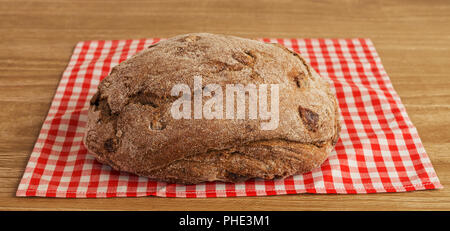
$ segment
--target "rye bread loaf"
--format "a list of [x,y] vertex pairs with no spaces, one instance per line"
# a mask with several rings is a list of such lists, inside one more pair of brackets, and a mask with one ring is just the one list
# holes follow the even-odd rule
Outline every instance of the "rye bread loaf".
[[[336,99],[329,86],[301,56],[280,45],[265,43],[259,41],[229,36],[204,33],[196,33],[177,36],[152,45],[113,68],[111,72],[100,84],[90,103],[87,126],[84,141],[86,147],[100,162],[110,165],[112,168],[163,181],[189,184],[210,181],[237,182],[252,178],[274,179],[307,172],[318,167],[325,161],[338,139],[340,129],[338,107]],[[177,98],[171,95],[171,89],[175,84],[184,83],[192,87],[194,76],[201,76],[205,85],[211,83],[224,85],[229,83],[252,84],[279,84],[279,126],[273,130],[260,130],[260,119],[174,119],[170,113],[170,107]]]

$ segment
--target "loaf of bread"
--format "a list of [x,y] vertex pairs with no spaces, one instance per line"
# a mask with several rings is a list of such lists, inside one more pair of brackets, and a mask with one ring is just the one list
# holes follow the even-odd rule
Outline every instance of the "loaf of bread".
[[[208,181],[238,182],[253,178],[274,179],[307,172],[320,166],[328,157],[339,137],[340,126],[337,101],[327,82],[298,54],[278,44],[272,44],[238,37],[203,33],[176,36],[152,45],[113,68],[111,72],[100,84],[97,92],[91,99],[84,142],[85,146],[99,161],[117,170],[129,172],[161,181],[190,184]],[[237,113],[237,103],[232,107],[225,106],[226,99],[223,100],[223,114],[217,114],[212,118],[202,117],[202,111],[196,115],[195,105],[181,117],[173,116],[174,104],[183,97],[188,100],[196,97],[195,78],[201,78],[200,94],[206,92],[205,85],[223,87],[223,97],[227,97],[225,87],[231,84],[240,84],[244,86],[256,86],[259,90],[266,86],[268,90],[267,106],[274,110],[278,107],[277,124],[263,128],[267,118],[250,118],[250,114],[261,107],[252,107],[249,102],[250,93],[245,91],[245,118],[225,115],[230,108]],[[190,87],[190,95],[173,94],[176,84]],[[206,101],[215,95],[211,93],[202,95],[199,102],[205,107]],[[269,90],[278,85],[278,91],[271,95]],[[190,105],[184,104],[181,109],[189,109]],[[271,100],[278,97],[278,103]]]

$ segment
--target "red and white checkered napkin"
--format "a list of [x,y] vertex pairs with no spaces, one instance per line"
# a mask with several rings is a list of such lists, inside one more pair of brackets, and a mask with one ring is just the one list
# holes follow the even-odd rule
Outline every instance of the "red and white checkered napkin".
[[306,193],[337,193],[346,194],[409,191],[442,188],[419,137],[416,129],[411,122],[383,67],[372,43],[369,39],[261,39],[266,42],[278,42],[295,51],[301,53],[322,76],[333,84],[339,102],[342,125],[339,141],[327,161],[318,169],[302,175],[297,175],[280,180],[251,180],[238,184],[216,182],[193,185],[166,184],[123,172],[119,172],[97,162],[92,155],[88,154],[82,143],[83,134],[87,119],[87,109],[89,101],[101,79],[107,76],[112,67],[149,45],[160,39],[141,39],[143,40],[85,41],[77,44],[69,64],[62,77],[50,109],[32,153],[17,191],[17,196],[63,197],[73,198],[96,197],[131,197],[153,195],[164,197],[218,197],[255,196]]

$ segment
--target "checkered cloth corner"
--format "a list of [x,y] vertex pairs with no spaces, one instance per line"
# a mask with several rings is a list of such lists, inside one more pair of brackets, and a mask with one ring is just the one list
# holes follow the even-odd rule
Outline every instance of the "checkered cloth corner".
[[372,43],[369,39],[260,39],[266,42],[279,43],[299,53],[326,79],[331,83],[337,95],[341,115],[342,129],[338,143],[326,162],[319,168],[308,173],[277,180],[251,180],[241,183],[212,182],[193,185],[170,184],[154,181],[128,173],[115,171],[108,166],[98,163],[93,156],[88,153],[82,142],[83,134],[87,119],[87,111],[89,100],[95,92],[101,79],[107,76],[112,67],[148,46],[159,41],[159,38],[135,40],[93,41],[79,42],[63,75],[17,191],[17,196],[61,197],[66,198],[103,197],[132,197],[153,195],[163,197],[215,197],[258,196],[305,193],[324,193],[343,194],[395,192],[442,188],[419,137],[416,129],[411,122],[383,67]]

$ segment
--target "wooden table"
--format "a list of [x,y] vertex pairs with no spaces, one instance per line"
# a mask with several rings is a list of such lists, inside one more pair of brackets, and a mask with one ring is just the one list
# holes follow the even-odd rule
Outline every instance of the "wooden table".
[[[233,0],[223,1],[137,1],[87,0],[65,1],[48,0],[44,1],[0,0],[0,210],[243,210],[450,210],[450,21],[450,5],[448,1],[367,1],[349,0],[336,3],[329,1],[307,1],[301,2],[292,0],[264,1]],[[263,37],[334,38],[367,37],[373,40],[391,79],[420,135],[440,179],[445,188],[441,190],[362,195],[296,195],[261,197],[197,199],[165,198],[60,199],[44,198],[16,198],[14,194],[56,89],[59,80],[77,41],[83,40],[167,37],[188,32],[207,32],[231,34],[246,37]]]

